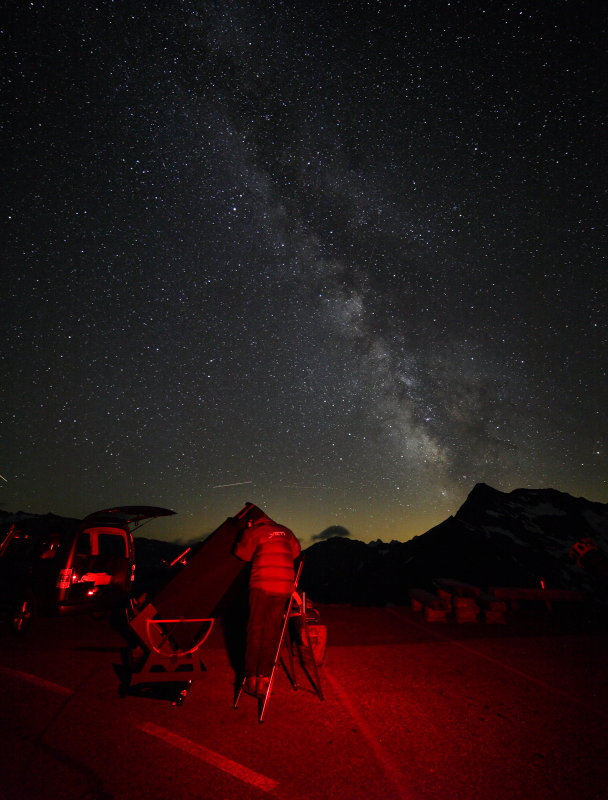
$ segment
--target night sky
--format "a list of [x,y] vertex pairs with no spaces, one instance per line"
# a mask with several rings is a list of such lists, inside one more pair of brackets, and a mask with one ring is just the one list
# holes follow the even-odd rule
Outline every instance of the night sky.
[[454,513],[477,481],[502,489],[550,487],[607,503],[606,178],[606,6],[597,2],[322,2],[17,0],[3,5],[2,221],[0,502],[4,510],[80,516],[111,505],[141,503],[172,507],[179,516],[150,526],[141,534],[185,541],[209,532],[250,499],[295,532],[304,542],[336,524],[363,541],[408,539]]

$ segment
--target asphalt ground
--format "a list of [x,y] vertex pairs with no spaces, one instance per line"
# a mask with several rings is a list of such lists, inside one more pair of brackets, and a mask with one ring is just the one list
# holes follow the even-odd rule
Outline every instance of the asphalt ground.
[[385,798],[389,800],[513,800],[605,800],[608,796],[608,621],[600,616],[528,610],[504,625],[428,623],[410,609],[318,606],[329,637],[327,661],[321,672],[325,698],[322,702],[309,686],[294,692],[284,672],[279,673],[263,724],[257,721],[257,701],[248,695],[233,709],[234,675],[219,625],[200,651],[208,672],[192,688],[183,706],[173,706],[174,686],[157,686],[152,694],[119,698],[117,670],[126,641],[107,622],[81,617],[34,621],[31,631],[19,636],[0,625],[0,797],[7,800],[164,800],[174,798],[317,800]]

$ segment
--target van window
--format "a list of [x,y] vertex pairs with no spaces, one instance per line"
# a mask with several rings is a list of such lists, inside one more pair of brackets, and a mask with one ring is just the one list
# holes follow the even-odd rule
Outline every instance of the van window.
[[[90,528],[80,534],[81,537],[86,536],[89,542],[89,548],[88,552],[82,551],[83,555],[87,555],[109,557],[128,557],[127,535],[122,529],[107,527],[100,527],[98,528]],[[82,552],[79,547],[78,554]]]
[[124,557],[127,555],[126,550],[126,541],[121,531],[118,535],[103,533],[98,534],[98,548],[100,556],[115,557]]
[[23,531],[15,531],[11,539],[8,543],[3,555],[10,558],[27,558],[33,551],[35,547],[40,541],[40,537]]

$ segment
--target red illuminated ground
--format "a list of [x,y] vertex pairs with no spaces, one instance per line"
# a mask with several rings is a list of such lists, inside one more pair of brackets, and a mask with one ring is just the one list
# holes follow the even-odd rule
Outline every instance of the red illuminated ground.
[[203,659],[209,672],[191,691],[183,707],[174,707],[168,700],[118,696],[115,668],[124,641],[107,623],[82,618],[36,621],[33,631],[20,638],[0,629],[0,668],[2,675],[0,796],[9,800],[150,800],[213,798],[220,800],[277,797],[287,800],[404,800],[514,800],[605,800],[608,775],[605,755],[608,738],[608,626],[603,619],[528,612],[506,626],[428,624],[408,609],[325,607],[320,610],[329,630],[330,650],[323,672],[326,700],[302,691],[292,692],[284,675],[280,675],[263,725],[257,722],[255,700],[245,696],[238,710],[232,709],[232,675],[219,627],[204,647]]

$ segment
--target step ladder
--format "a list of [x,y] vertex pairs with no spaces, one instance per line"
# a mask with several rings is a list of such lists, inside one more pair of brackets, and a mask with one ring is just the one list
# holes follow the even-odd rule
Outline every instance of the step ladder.
[[[263,723],[266,710],[271,696],[277,669],[282,665],[288,677],[294,692],[302,687],[298,681],[294,656],[294,645],[289,628],[291,620],[300,619],[300,641],[299,646],[301,653],[305,652],[309,658],[300,660],[303,671],[319,700],[324,700],[318,665],[313,650],[308,624],[305,592],[300,595],[297,590],[303,566],[303,560],[299,565],[294,584],[294,589],[289,598],[283,617],[280,636],[267,690],[263,697],[258,697],[259,705],[259,722]],[[238,689],[233,707],[237,709],[242,693],[251,694],[246,689],[246,678],[244,677]],[[289,667],[285,662],[281,651],[286,647]]]

